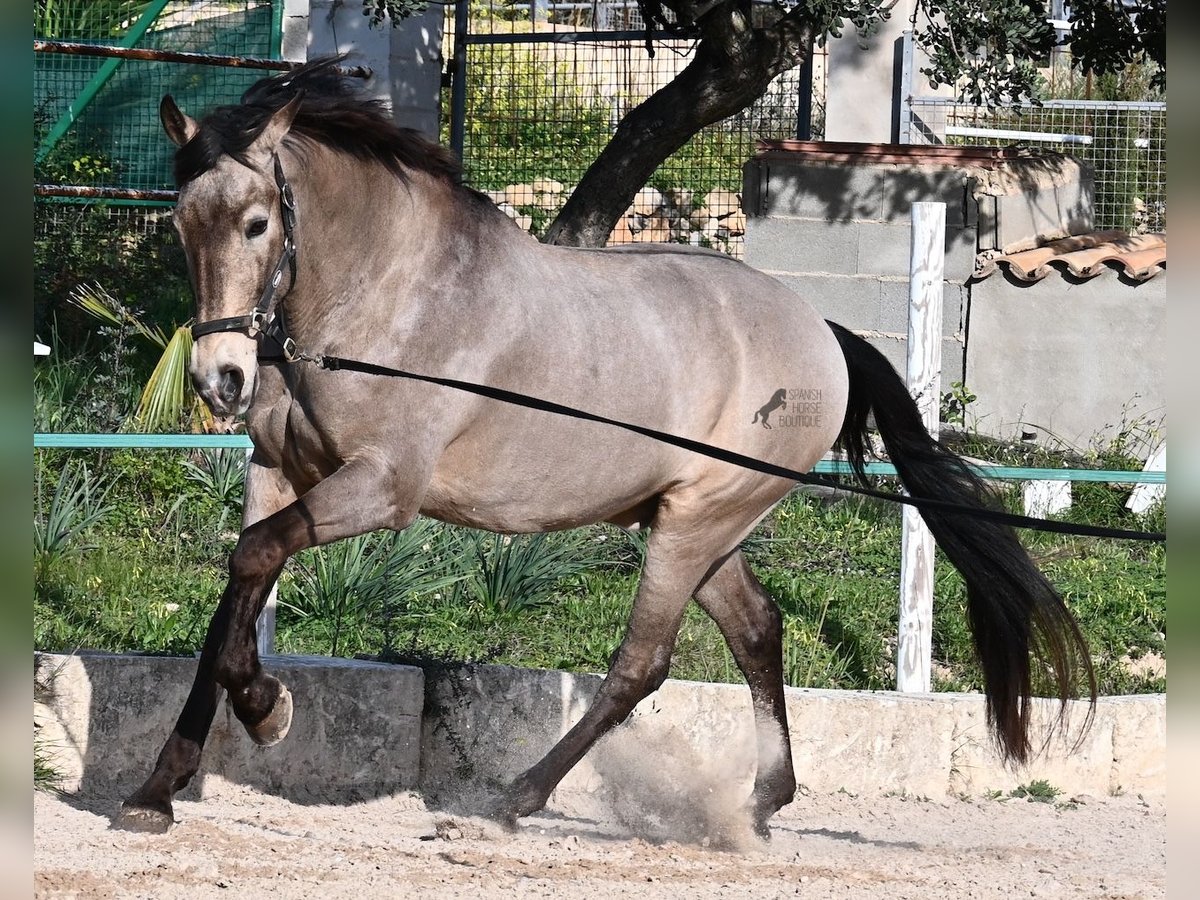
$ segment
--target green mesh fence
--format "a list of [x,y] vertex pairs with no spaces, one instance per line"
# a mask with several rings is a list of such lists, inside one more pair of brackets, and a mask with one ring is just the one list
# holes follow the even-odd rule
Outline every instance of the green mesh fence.
[[[35,178],[37,182],[151,190],[174,188],[171,167],[173,148],[162,132],[157,109],[162,94],[173,94],[183,110],[198,114],[218,104],[235,102],[249,85],[268,73],[253,70],[137,60],[104,59],[49,53],[34,53]],[[40,39],[227,55],[279,58],[281,0],[244,0],[217,2],[67,0],[37,0],[35,7],[35,37]]]

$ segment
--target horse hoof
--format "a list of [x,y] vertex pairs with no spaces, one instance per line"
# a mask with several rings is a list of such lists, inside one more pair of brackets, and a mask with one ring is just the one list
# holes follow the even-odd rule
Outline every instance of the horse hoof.
[[483,817],[495,823],[508,832],[513,833],[518,830],[518,817],[509,806],[502,804],[498,804],[484,811]]
[[165,812],[160,810],[126,803],[112,821],[112,828],[119,830],[140,833],[165,834],[174,823],[173,814],[169,811]]
[[771,830],[766,820],[756,820],[753,824],[753,830],[755,835],[761,840],[767,842],[771,842]]
[[290,730],[293,712],[293,704],[291,695],[287,687],[280,683],[280,692],[271,710],[266,717],[256,724],[246,726],[247,733],[256,744],[266,747],[272,746],[283,740]]

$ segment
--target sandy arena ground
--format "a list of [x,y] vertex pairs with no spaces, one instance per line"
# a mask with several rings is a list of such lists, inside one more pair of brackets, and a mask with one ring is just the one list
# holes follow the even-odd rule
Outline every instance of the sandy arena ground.
[[420,795],[406,794],[360,804],[307,806],[249,792],[232,798],[176,803],[177,824],[164,836],[110,831],[107,815],[117,806],[117,798],[61,798],[40,792],[35,797],[35,895],[46,898],[178,898],[231,896],[313,900],[340,898],[596,898],[872,898],[938,900],[969,898],[1150,898],[1166,896],[1166,799],[1081,797],[1059,805],[1012,799],[921,799],[843,794],[801,796],[774,819],[770,844],[744,837],[735,851],[706,846],[704,839],[672,840],[666,835],[690,833],[689,824],[652,816],[640,823],[628,809],[601,820],[566,817],[550,812],[525,820],[515,835],[486,822],[428,810]]

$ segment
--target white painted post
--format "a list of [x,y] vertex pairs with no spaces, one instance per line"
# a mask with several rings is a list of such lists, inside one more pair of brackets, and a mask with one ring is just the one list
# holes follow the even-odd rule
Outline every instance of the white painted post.
[[[1135,486],[1127,503],[1127,508],[1138,514],[1145,513],[1151,506],[1165,498],[1165,485],[1143,483]],[[1165,439],[1150,456],[1144,466],[1143,471],[1166,471],[1166,443]]]
[[[277,581],[271,586],[266,603],[258,619],[256,627],[257,635],[257,649],[260,658],[275,654],[276,618],[278,587]],[[245,465],[246,477],[244,493],[248,493],[252,469],[251,463],[253,448],[246,450],[246,460]],[[243,517],[243,529],[252,523]]]
[[266,603],[257,623],[257,635],[258,653],[260,658],[275,654],[276,615],[278,588],[278,581],[271,586]]
[[1023,506],[1025,515],[1040,518],[1044,518],[1070,508],[1072,504],[1072,489],[1070,481],[1037,480],[1024,483],[1023,490]]
[[[939,426],[945,226],[945,203],[921,202],[912,204],[911,220],[910,291],[907,340],[907,383],[916,400],[925,426],[936,438]],[[931,688],[931,643],[934,570],[934,539],[917,511],[905,505],[902,516],[901,577],[899,623],[896,670],[898,692],[928,692]]]

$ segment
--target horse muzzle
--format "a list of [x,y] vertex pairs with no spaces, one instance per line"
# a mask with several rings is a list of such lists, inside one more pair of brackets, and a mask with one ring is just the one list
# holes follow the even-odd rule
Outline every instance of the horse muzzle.
[[[198,341],[193,347],[190,373],[195,391],[217,417],[241,415],[249,408],[253,397],[256,374],[255,344],[253,340],[242,336],[232,336],[236,342],[214,337],[214,346],[209,353],[200,354]],[[238,345],[243,343],[248,345],[248,353]]]

